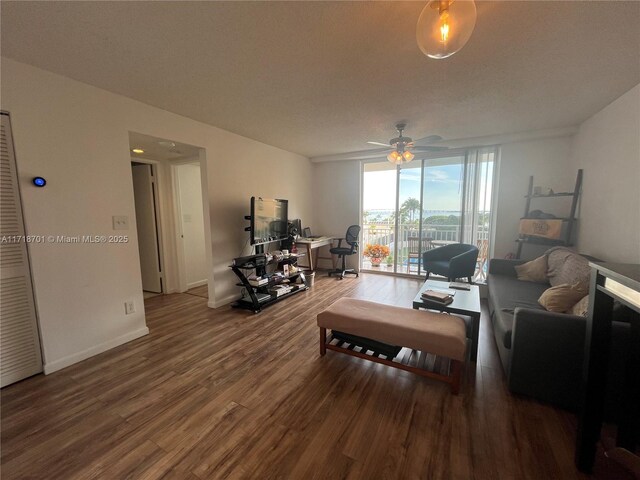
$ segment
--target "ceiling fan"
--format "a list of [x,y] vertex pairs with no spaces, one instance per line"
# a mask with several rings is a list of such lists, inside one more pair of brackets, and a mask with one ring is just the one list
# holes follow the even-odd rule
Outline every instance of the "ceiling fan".
[[445,147],[430,146],[427,144],[439,141],[442,137],[435,135],[428,136],[420,139],[414,142],[412,138],[403,136],[403,132],[406,126],[406,123],[397,123],[396,128],[398,133],[398,137],[390,139],[387,144],[379,142],[367,141],[368,144],[386,147],[393,150],[386,156],[389,161],[397,165],[410,162],[415,156],[411,151],[440,151],[448,149]]

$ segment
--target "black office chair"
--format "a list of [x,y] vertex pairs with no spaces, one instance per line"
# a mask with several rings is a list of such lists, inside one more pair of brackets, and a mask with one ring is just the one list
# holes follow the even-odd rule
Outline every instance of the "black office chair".
[[[345,275],[349,273],[353,274],[357,277],[359,276],[355,269],[346,269],[346,257],[357,253],[358,249],[358,238],[361,228],[359,225],[353,225],[348,228],[344,238],[337,239],[339,240],[338,246],[330,249],[330,253],[335,254],[342,258],[342,265],[341,269],[337,269],[329,272],[329,276],[335,274],[339,274],[341,279],[343,279]],[[344,239],[348,246],[343,247],[342,242]]]

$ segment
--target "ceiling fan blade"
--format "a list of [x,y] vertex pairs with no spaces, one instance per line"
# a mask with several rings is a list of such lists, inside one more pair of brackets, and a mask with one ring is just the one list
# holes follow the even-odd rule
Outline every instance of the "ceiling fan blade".
[[392,148],[388,143],[384,143],[368,141],[367,143],[372,145],[383,146],[388,148]]
[[424,145],[442,140],[442,137],[441,137],[437,135],[429,135],[431,136],[424,137],[413,142],[417,145]]
[[428,146],[416,146],[412,147],[412,150],[417,151],[430,151],[434,152],[447,150],[449,149],[448,147]]

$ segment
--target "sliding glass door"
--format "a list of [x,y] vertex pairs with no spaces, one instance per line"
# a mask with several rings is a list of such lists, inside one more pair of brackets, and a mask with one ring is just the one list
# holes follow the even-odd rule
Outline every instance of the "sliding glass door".
[[[397,167],[385,161],[365,163],[363,167],[363,269],[411,275],[423,275],[421,252],[453,243],[470,243],[478,246],[480,254],[476,272],[476,280],[484,280],[486,272],[486,260],[489,250],[492,184],[496,153],[495,149],[478,150],[474,149],[414,161],[401,167]],[[384,254],[389,252],[381,261],[371,256],[376,253]]]
[[[465,163],[465,155],[454,155],[446,157],[433,159],[424,159],[423,164],[423,176],[422,227],[423,251],[459,242],[463,221],[461,213],[462,209],[464,186],[463,180]],[[420,263],[419,274],[424,274]]]
[[[389,272],[395,272],[395,242],[398,170],[394,164],[383,162],[367,163],[363,165],[363,198],[362,227],[363,247],[359,250],[364,254],[362,258],[362,269],[374,269]],[[374,253],[379,244],[380,258],[367,255],[370,253]],[[383,255],[385,250],[389,251],[387,255]]]

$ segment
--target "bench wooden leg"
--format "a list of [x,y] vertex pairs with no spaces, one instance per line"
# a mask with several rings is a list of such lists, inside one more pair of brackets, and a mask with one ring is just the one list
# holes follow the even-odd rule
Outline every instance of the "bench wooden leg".
[[320,355],[323,356],[326,354],[326,328],[320,327]]
[[462,362],[455,360],[451,360],[451,392],[456,395],[459,393],[462,374]]

